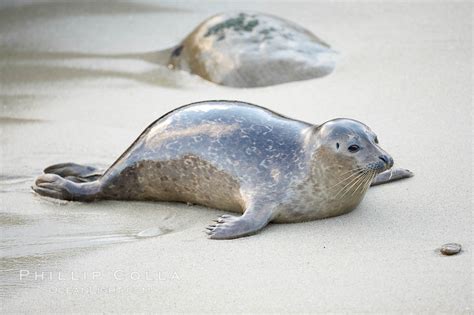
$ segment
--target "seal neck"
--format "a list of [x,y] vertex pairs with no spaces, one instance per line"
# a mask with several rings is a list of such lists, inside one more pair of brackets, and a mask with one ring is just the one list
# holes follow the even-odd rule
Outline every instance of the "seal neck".
[[317,135],[318,130],[319,126],[315,125],[306,128],[302,130],[303,142],[307,152],[311,152],[313,156],[315,152],[316,151],[320,144]]

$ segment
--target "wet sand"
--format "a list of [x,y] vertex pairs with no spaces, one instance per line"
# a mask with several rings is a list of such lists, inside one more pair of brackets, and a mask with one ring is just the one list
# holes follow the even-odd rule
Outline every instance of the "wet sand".
[[[187,2],[117,2],[65,3],[7,1],[0,5],[0,230],[0,295],[2,312],[189,312],[193,311],[220,312],[433,312],[466,313],[473,310],[472,289],[472,5],[468,3],[330,3],[277,3]],[[336,117],[349,117],[363,121],[377,133],[382,146],[395,158],[396,165],[415,171],[415,178],[372,188],[357,210],[344,216],[299,224],[273,224],[256,236],[229,241],[206,240],[203,228],[222,211],[180,204],[139,202],[104,202],[89,204],[56,201],[34,195],[29,186],[46,165],[69,161],[105,166],[111,164],[149,123],[174,107],[205,99],[235,99],[259,104],[291,117],[317,123]],[[278,15],[297,22],[314,32],[341,54],[335,72],[325,78],[256,89],[234,89],[217,86],[186,73],[172,72],[159,64],[160,56],[153,53],[177,44],[192,28],[209,15],[231,9],[250,9]],[[450,257],[440,256],[435,249],[449,241],[463,244],[463,253]]]

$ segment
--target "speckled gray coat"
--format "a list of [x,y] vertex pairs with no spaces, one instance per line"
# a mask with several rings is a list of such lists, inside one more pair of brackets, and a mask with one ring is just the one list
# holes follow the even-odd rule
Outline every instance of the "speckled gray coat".
[[[93,201],[101,199],[171,201],[193,203],[244,214],[239,217],[225,215],[217,220],[216,224],[209,227],[211,238],[233,238],[253,233],[261,229],[269,222],[296,222],[323,218],[348,212],[357,206],[376,175],[390,168],[394,162],[379,146],[375,135],[365,124],[349,119],[335,119],[318,126],[285,117],[259,106],[235,101],[207,101],[187,105],[171,111],[150,125],[138,138],[104,174],[94,174],[93,168],[69,164],[62,164],[50,167],[37,180],[34,189],[41,194],[57,198],[82,201]],[[408,176],[408,173],[392,172],[390,178],[381,181],[388,181]]]

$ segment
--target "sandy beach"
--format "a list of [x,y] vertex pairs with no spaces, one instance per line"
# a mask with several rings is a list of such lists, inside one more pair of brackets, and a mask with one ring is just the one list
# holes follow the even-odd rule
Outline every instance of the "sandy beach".
[[[138,1],[56,2],[7,0],[0,3],[0,305],[2,313],[181,312],[239,313],[244,312],[362,312],[469,313],[473,312],[472,156],[472,2],[324,2]],[[415,172],[414,178],[371,188],[358,208],[344,216],[298,224],[272,224],[256,236],[227,241],[208,240],[202,230],[223,211],[173,203],[107,201],[90,204],[52,200],[35,195],[29,187],[47,165],[68,161],[108,167],[150,123],[168,111],[183,104],[210,99],[239,100],[258,104],[293,118],[319,124],[335,117],[350,117],[368,124],[378,135],[381,145],[394,157],[395,165]],[[335,72],[323,78],[254,89],[241,89],[218,86],[185,72],[174,72],[161,65],[159,51],[175,45],[206,17],[226,10],[251,10],[277,15],[300,24],[330,44],[339,54]],[[463,250],[458,256],[441,256],[436,248],[451,241],[462,244]]]

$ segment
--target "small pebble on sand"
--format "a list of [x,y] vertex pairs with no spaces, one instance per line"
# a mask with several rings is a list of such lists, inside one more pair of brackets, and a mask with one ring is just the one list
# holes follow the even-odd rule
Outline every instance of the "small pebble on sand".
[[448,243],[443,245],[442,245],[440,249],[441,254],[446,255],[453,255],[457,254],[461,251],[462,247],[460,244],[454,243]]

